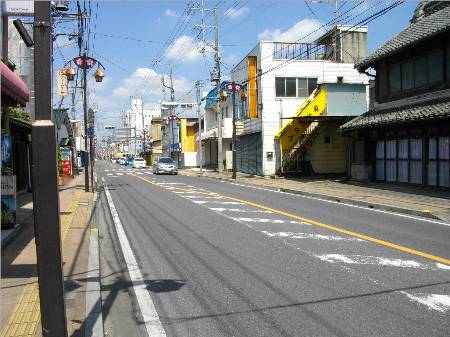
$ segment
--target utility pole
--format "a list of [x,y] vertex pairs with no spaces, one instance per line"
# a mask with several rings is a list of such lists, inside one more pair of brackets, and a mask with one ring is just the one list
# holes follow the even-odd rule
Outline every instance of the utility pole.
[[218,116],[218,169],[219,173],[223,172],[224,167],[223,164],[223,160],[222,137],[222,113],[220,107],[220,61],[219,40],[218,23],[218,19],[217,8],[214,11],[214,19],[215,41],[215,74],[216,76],[214,80],[216,81],[217,99],[216,108]]
[[220,55],[219,42],[218,19],[218,12],[217,8],[213,9],[204,9],[204,0],[201,1],[201,6],[196,8],[196,7],[190,8],[193,10],[197,10],[201,12],[202,18],[201,25],[199,26],[201,30],[203,42],[203,47],[201,51],[202,53],[206,52],[204,46],[209,45],[205,43],[204,30],[207,28],[211,28],[210,26],[206,27],[204,23],[204,11],[212,11],[214,14],[214,22],[215,42],[213,47],[215,54],[214,58],[215,60],[215,66],[212,72],[211,81],[216,82],[217,98],[216,107],[216,111],[218,118],[218,171],[221,172],[223,171],[223,160],[222,137],[222,114],[220,108]]
[[64,297],[64,282],[62,264],[59,199],[57,181],[56,129],[52,119],[52,40],[51,35],[52,25],[50,1],[34,1],[34,36],[35,50],[34,55],[36,67],[34,67],[35,91],[35,119],[32,126],[33,174],[33,201],[34,225],[35,231],[40,304],[42,331],[43,337],[67,337],[66,315]]
[[[164,153],[164,148],[166,149],[166,153],[165,155],[171,154],[171,152],[168,148],[169,143],[170,145],[170,136],[172,128],[171,121],[169,124],[169,115],[172,115],[174,107],[172,106],[171,106],[167,115],[164,113],[163,119],[165,118],[167,122],[167,126],[169,127],[169,131],[167,131],[167,128],[164,128],[163,135],[162,148],[163,146],[163,155]],[[171,102],[174,102],[175,100],[173,84],[172,71],[172,67],[170,64],[169,72],[170,86],[165,85],[164,81],[164,77],[161,78],[161,80],[163,88],[163,92],[164,92],[164,88],[166,88],[170,89],[170,96]]]
[[197,148],[198,156],[199,163],[200,175],[202,175],[202,144],[201,135],[202,133],[201,122],[200,106],[201,102],[201,94],[200,92],[201,84],[200,80],[195,83],[195,85],[197,89],[196,95],[197,93],[197,103],[198,123],[198,144]]
[[[84,166],[85,180],[85,192],[89,192],[89,172],[88,137],[88,120],[87,97],[87,71],[86,67],[83,67],[83,99],[84,121],[84,133],[85,137],[84,140]],[[86,58],[86,54],[84,51],[83,56],[83,60],[87,59]]]
[[232,179],[236,179],[236,113],[235,104],[236,88],[236,84],[233,80],[232,85],[233,90],[232,93],[232,105],[233,103],[232,112],[232,162]]
[[144,108],[144,104],[142,98],[141,99],[141,109],[142,123],[143,141],[142,148],[143,146],[143,157],[146,162],[146,132],[145,125]]

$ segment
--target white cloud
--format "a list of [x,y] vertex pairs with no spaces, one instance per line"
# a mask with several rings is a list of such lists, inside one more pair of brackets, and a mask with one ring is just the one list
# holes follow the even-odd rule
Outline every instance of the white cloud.
[[238,9],[234,8],[230,8],[223,14],[227,17],[233,19],[237,19],[250,12],[249,8],[245,7],[243,7]]
[[325,33],[325,28],[319,28],[323,25],[319,20],[306,18],[298,22],[287,30],[282,32],[280,29],[266,30],[259,34],[259,39],[262,40],[285,41],[292,41],[311,42]]
[[176,12],[170,9],[166,9],[164,12],[165,16],[172,17],[176,16]]
[[200,60],[202,56],[198,49],[199,49],[192,37],[185,35],[183,35],[176,40],[168,49],[166,57],[173,60],[178,59],[182,61],[190,62],[194,62]]

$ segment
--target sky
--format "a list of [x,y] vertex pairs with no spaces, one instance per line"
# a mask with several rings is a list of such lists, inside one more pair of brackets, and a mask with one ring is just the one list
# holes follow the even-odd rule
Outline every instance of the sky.
[[[162,97],[161,76],[168,85],[168,68],[172,65],[176,100],[191,98],[195,100],[194,82],[201,79],[207,86],[202,90],[207,91],[209,87],[209,74],[213,67],[214,61],[211,45],[214,40],[212,11],[205,12],[205,39],[206,45],[202,43],[200,30],[201,16],[199,10],[186,11],[188,2],[182,1],[115,1],[86,2],[86,7],[91,12],[89,54],[98,60],[106,67],[104,83],[96,83],[91,76],[96,69],[91,69],[89,87],[89,103],[97,111],[98,129],[108,125],[121,125],[121,111],[130,109],[130,96],[143,98],[145,107],[150,108],[160,101],[169,99],[169,91]],[[217,8],[218,14],[223,79],[227,79],[232,68],[261,40],[304,40],[308,43],[331,26],[325,26],[335,17],[336,2],[303,0],[257,1],[235,1],[214,1],[205,1],[205,9]],[[368,24],[368,48],[370,53],[408,25],[418,1],[407,1]],[[337,5],[340,22],[353,25],[389,5],[393,1],[338,1]],[[69,60],[78,54],[78,47],[67,36],[61,35],[55,40],[54,57],[54,69],[59,69]],[[55,33],[68,33],[76,31],[76,21],[55,21]],[[75,110],[77,118],[82,118],[81,95],[76,95]],[[71,99],[67,97],[63,102],[63,106],[72,107]],[[198,8],[201,1],[191,1]],[[72,1],[70,11],[77,11]],[[304,38],[309,32],[318,31]],[[205,54],[199,53],[204,46]]]

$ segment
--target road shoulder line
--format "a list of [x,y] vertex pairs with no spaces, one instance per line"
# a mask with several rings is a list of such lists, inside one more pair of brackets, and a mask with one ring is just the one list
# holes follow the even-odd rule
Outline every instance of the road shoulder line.
[[[129,242],[108,188],[105,184],[104,187],[105,193],[116,231],[132,285],[140,309],[147,333],[149,337],[165,337],[166,335],[163,327],[155,307],[148,290]],[[104,177],[101,181],[105,182]]]

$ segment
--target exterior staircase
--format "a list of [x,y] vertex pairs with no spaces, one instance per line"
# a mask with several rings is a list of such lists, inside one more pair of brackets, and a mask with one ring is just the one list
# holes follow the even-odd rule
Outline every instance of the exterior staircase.
[[281,158],[281,164],[278,173],[283,174],[290,172],[302,172],[304,169],[304,155],[307,148],[318,134],[322,125],[318,122],[300,118],[307,117],[322,116],[326,114],[327,106],[327,94],[326,87],[320,87],[313,92],[301,105],[294,113],[292,117],[301,117],[291,119],[286,125],[281,128],[275,136],[275,140],[280,151]]

